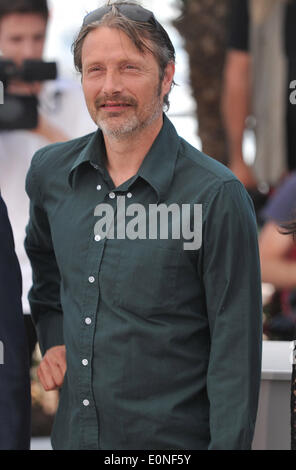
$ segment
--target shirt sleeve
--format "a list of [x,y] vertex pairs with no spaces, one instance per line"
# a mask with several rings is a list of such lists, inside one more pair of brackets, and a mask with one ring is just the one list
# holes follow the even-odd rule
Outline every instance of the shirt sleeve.
[[207,309],[211,340],[211,347],[207,378],[207,386],[210,405],[210,424],[211,440],[209,449],[250,449],[255,426],[261,375],[262,317],[261,282],[256,222],[252,201],[239,181],[233,180],[223,184],[210,202],[206,210],[203,238],[203,275]]
[[27,450],[30,446],[31,402],[30,391],[29,358],[21,301],[21,275],[18,261],[15,253],[13,237],[5,205],[0,196],[0,319],[0,424],[0,450]]
[[248,52],[249,50],[249,19],[248,4],[248,0],[232,0],[230,9],[229,28],[228,48]]
[[260,214],[265,221],[271,220],[278,224],[286,223],[291,221],[296,218],[296,172],[293,172],[290,176],[286,178],[276,191],[271,197],[265,206],[262,210]]
[[38,151],[32,161],[26,180],[26,190],[30,200],[30,218],[26,231],[25,248],[32,267],[33,277],[33,284],[28,297],[31,309],[32,316],[36,327],[40,347],[42,354],[52,347],[64,344],[63,333],[63,321],[62,310],[60,300],[60,273],[57,264],[53,248],[50,228],[46,212],[42,206],[42,197],[38,188],[37,179],[35,171],[35,163],[38,158]]

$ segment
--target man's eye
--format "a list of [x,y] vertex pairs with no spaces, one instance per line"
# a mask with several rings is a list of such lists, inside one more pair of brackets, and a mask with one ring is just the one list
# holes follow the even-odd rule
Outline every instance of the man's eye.
[[36,42],[43,41],[45,40],[45,36],[43,35],[37,35],[34,37],[34,41]]
[[103,70],[100,68],[102,67],[95,66],[97,67],[93,67],[88,70],[89,74],[91,72],[95,72]]
[[15,43],[23,41],[22,40],[22,38],[18,36],[14,36],[16,37],[13,37],[12,36],[11,41]]
[[124,67],[129,70],[135,70],[136,68],[136,66],[128,64]]

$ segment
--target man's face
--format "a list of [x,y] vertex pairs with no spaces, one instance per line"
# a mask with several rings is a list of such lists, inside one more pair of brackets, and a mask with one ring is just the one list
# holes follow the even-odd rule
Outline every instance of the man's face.
[[93,120],[102,130],[105,135],[119,138],[129,136],[149,126],[156,121],[162,121],[163,98],[170,90],[174,72],[174,65],[170,64],[162,82],[160,82],[158,63],[152,54],[148,52],[144,54],[140,52],[125,33],[115,28],[101,27],[92,31],[86,37],[82,49],[82,83],[87,106]]
[[34,13],[26,13],[22,14],[15,13],[4,16],[0,22],[0,49],[4,58],[11,59],[20,66],[25,59],[40,59],[42,58],[46,34],[46,21],[42,15]]

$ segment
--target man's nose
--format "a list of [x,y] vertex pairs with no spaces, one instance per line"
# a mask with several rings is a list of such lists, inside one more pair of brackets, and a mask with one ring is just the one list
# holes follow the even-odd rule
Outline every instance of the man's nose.
[[28,59],[34,59],[39,58],[38,55],[36,45],[34,42],[35,41],[27,40],[25,41],[24,41],[20,47],[19,55],[21,56],[22,61]]
[[104,77],[103,89],[102,90],[104,94],[109,95],[120,93],[122,90],[122,82],[120,74],[120,72],[115,70],[107,70]]

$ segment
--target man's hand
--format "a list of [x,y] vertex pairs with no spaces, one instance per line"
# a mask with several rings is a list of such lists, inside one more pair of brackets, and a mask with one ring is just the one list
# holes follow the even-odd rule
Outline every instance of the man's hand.
[[37,374],[40,381],[46,391],[50,391],[55,390],[61,387],[63,383],[66,370],[66,349],[64,345],[54,347],[48,350],[45,355],[37,370]]

